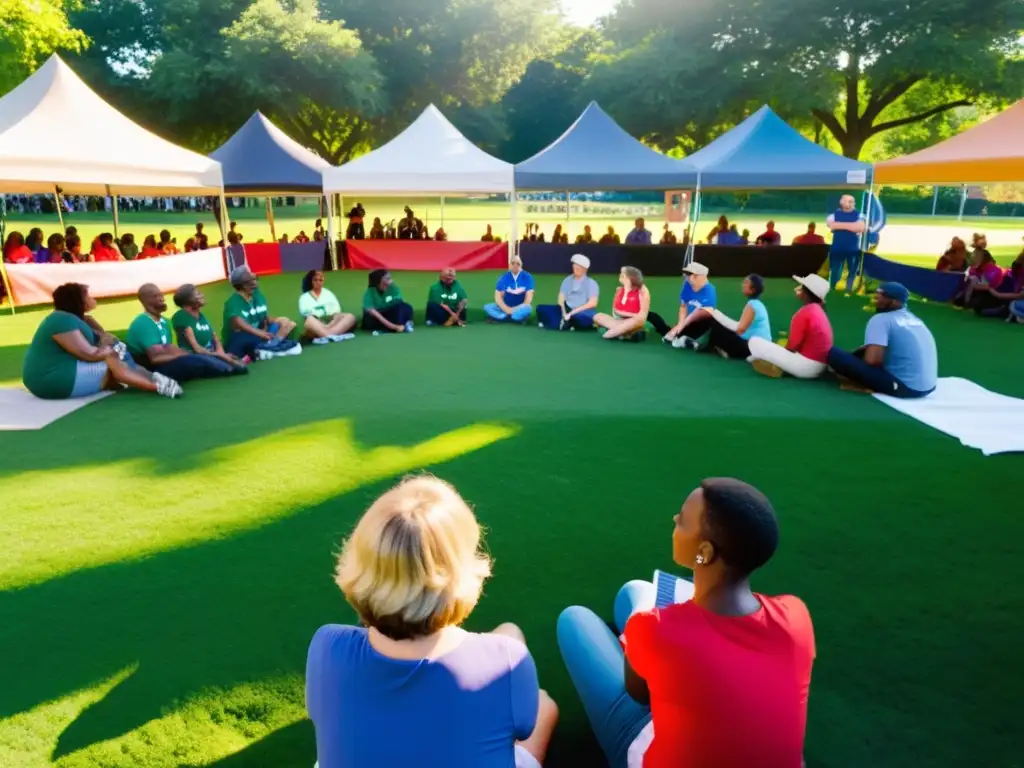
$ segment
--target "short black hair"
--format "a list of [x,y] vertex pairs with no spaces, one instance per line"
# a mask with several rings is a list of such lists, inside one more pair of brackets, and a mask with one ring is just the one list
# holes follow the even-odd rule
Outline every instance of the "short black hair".
[[66,237],[70,237],[76,235],[78,231],[76,226],[69,226],[66,228],[65,235]]
[[47,245],[48,249],[53,250],[64,245],[65,241],[65,237],[59,233],[52,233],[47,240]]
[[824,306],[824,300],[816,295],[805,286],[801,286],[803,296],[806,302],[817,304]]
[[700,483],[706,505],[703,526],[707,539],[713,543],[718,554],[733,573],[744,578],[768,562],[776,550],[779,542],[778,522],[772,505],[764,494],[749,484],[733,478],[709,478]]
[[65,247],[69,252],[75,247],[81,245],[81,238],[76,234],[71,234],[66,237],[65,242]]
[[750,281],[753,291],[752,298],[757,298],[761,296],[764,290],[764,280],[759,274],[753,273],[747,276],[747,280]]
[[377,269],[370,272],[368,276],[368,286],[372,288],[377,288],[383,278],[388,272],[390,270],[384,269]]
[[84,298],[86,289],[86,285],[71,282],[60,285],[52,292],[54,309],[72,314],[80,318],[84,318],[85,313]]
[[302,293],[306,293],[311,291],[313,286],[313,279],[316,274],[322,270],[314,270],[313,269],[307,272],[303,277],[301,287]]

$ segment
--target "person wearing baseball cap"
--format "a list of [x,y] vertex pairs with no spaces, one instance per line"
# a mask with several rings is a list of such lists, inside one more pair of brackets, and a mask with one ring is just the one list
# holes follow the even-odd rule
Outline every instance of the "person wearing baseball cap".
[[715,287],[708,279],[709,271],[708,267],[698,262],[692,262],[683,268],[684,281],[680,294],[680,302],[677,323],[670,328],[667,323],[658,313],[652,312],[648,315],[648,320],[666,344],[670,344],[675,348],[698,348],[697,338],[688,333],[684,334],[690,323],[708,318],[717,305],[717,293]]
[[296,327],[296,323],[287,318],[271,318],[268,313],[268,303],[258,286],[257,279],[248,266],[242,265],[232,269],[229,279],[235,292],[225,303],[223,317],[222,337],[226,352],[240,359],[245,357],[256,358],[256,349],[259,345],[278,339],[285,339]]
[[[768,311],[760,298],[764,289],[764,279],[759,274],[749,274],[742,283],[742,291],[747,301],[739,320],[733,320],[716,308],[703,319],[695,320],[688,325],[688,337],[695,339],[707,336],[708,340],[706,348],[717,353],[724,358],[745,360],[751,356],[749,341],[754,338],[761,338],[771,342],[772,338]],[[700,347],[695,345],[694,350],[700,351]]]
[[557,305],[541,305],[537,307],[538,327],[554,330],[563,330],[590,329],[594,327],[594,317],[599,298],[599,286],[587,273],[591,265],[589,258],[581,254],[576,254],[571,258],[572,274],[564,279],[560,286]]
[[803,304],[791,320],[787,344],[783,347],[765,338],[751,338],[748,343],[754,369],[765,376],[780,377],[784,373],[803,379],[816,378],[826,371],[829,352],[833,345],[833,332],[824,308],[825,299],[829,292],[829,282],[815,273],[804,277],[793,276],[798,285],[795,292]]
[[922,398],[934,391],[937,381],[937,351],[934,337],[923,321],[906,308],[909,297],[908,288],[897,282],[886,282],[879,286],[874,296],[875,316],[867,323],[864,346],[851,353],[833,346],[826,361],[836,374],[851,384],[853,388],[903,398]]

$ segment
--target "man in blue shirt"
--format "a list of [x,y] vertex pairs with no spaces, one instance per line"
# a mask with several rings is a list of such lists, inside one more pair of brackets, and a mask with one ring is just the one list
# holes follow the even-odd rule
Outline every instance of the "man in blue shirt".
[[717,302],[716,288],[708,281],[709,269],[704,265],[696,262],[692,262],[683,269],[684,281],[680,294],[680,304],[677,323],[670,328],[667,323],[658,313],[652,312],[648,313],[648,321],[662,338],[663,342],[677,348],[696,346],[697,342],[682,334],[689,323],[702,317],[710,317],[709,313],[716,308]]
[[523,269],[522,260],[518,255],[513,255],[509,262],[509,270],[498,279],[494,296],[495,302],[484,305],[484,311],[492,321],[499,322],[511,321],[518,323],[524,323],[532,314],[532,303],[535,291],[535,282],[531,274]]
[[834,291],[841,277],[844,263],[848,269],[846,293],[852,292],[859,264],[861,236],[865,229],[866,223],[861,213],[857,211],[854,196],[846,194],[841,197],[840,206],[827,220],[827,225],[834,234],[829,256],[830,272],[830,289]]
[[922,321],[905,308],[910,294],[901,283],[887,282],[878,288],[874,298],[876,314],[867,324],[864,346],[852,353],[833,347],[828,356],[828,365],[841,377],[852,383],[855,388],[901,398],[919,398],[928,395],[935,389],[937,381],[937,352],[934,337]]
[[631,245],[650,245],[652,242],[652,236],[650,231],[646,230],[645,225],[645,221],[643,217],[635,219],[635,228],[628,233],[624,243]]

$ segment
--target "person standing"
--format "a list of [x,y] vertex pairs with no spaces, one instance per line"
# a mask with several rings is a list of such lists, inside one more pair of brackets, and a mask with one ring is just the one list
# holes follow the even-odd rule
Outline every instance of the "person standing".
[[848,272],[846,286],[846,293],[852,292],[860,258],[860,248],[861,236],[867,227],[864,217],[856,208],[856,201],[852,195],[846,194],[841,197],[839,208],[827,218],[827,225],[834,235],[829,255],[830,275],[830,290],[834,290],[840,281],[844,264]]
[[436,325],[448,327],[455,326],[466,326],[466,309],[468,302],[468,294],[456,278],[456,270],[450,267],[442,270],[438,281],[432,285],[429,291],[426,312],[426,325]]

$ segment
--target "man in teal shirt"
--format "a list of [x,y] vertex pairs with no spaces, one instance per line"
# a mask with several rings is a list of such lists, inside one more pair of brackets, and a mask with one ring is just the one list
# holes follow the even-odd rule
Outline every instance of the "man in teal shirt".
[[464,326],[466,322],[466,307],[468,303],[468,295],[456,278],[456,272],[454,268],[446,268],[441,271],[439,280],[430,287],[426,312],[426,325],[436,325],[448,327],[457,325]]

